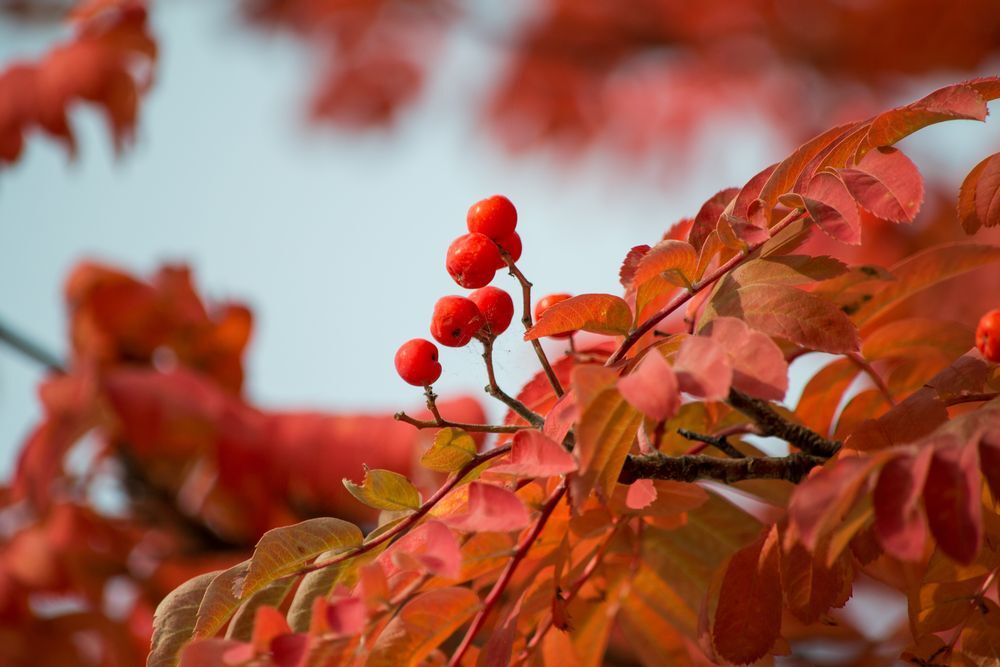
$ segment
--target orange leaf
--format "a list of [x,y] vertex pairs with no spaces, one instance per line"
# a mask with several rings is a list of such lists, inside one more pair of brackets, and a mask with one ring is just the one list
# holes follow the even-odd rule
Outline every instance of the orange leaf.
[[915,165],[899,150],[892,148],[880,148],[867,153],[855,167],[840,169],[837,174],[858,204],[880,219],[896,222],[912,222],[920,209],[924,196],[923,181]]
[[960,190],[958,202],[958,216],[966,233],[971,235],[978,231],[980,227],[988,228],[1000,225],[1000,152],[988,157],[975,166],[964,179]]
[[918,130],[929,125],[948,120],[959,119],[986,120],[987,108],[983,97],[973,88],[965,84],[956,84],[938,90],[913,103],[880,114],[872,122],[866,138],[867,145],[874,147],[891,145]]
[[375,641],[365,664],[371,667],[415,667],[464,623],[481,605],[477,595],[467,588],[452,587],[436,589],[419,594],[406,604],[385,628]]
[[766,655],[778,638],[781,624],[782,596],[779,562],[778,530],[773,525],[768,534],[735,553],[727,566],[721,586],[712,629],[713,643],[718,654],[727,660],[737,664],[754,662]]
[[632,322],[632,313],[627,303],[619,297],[606,294],[582,294],[557,303],[546,310],[534,325],[524,335],[524,340],[531,340],[560,333],[582,330],[609,335],[624,335],[630,330]]
[[791,193],[781,196],[781,202],[787,206],[804,209],[812,221],[829,236],[834,239],[850,245],[861,245],[861,221],[857,204],[842,180],[827,172],[822,172],[813,176],[804,194]]

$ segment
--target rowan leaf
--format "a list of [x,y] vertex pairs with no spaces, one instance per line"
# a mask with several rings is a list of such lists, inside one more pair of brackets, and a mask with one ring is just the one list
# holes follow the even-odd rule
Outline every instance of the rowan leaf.
[[800,285],[825,280],[842,275],[848,271],[846,265],[838,259],[829,256],[785,255],[779,255],[749,260],[732,271],[728,278],[741,287],[756,283],[769,284]]
[[720,656],[731,662],[739,664],[753,663],[768,653],[778,638],[781,624],[782,594],[780,583],[780,552],[777,529],[773,526],[767,535],[736,552],[728,564],[722,582],[712,628],[713,645]]
[[984,98],[974,88],[964,84],[956,84],[935,91],[915,102],[880,114],[871,123],[866,137],[867,145],[875,147],[892,145],[916,131],[932,124],[953,119],[967,119],[984,121],[988,112]]
[[923,181],[917,168],[902,152],[894,148],[878,148],[867,153],[856,166],[838,170],[838,175],[858,204],[880,219],[896,222],[913,222],[920,208],[924,197]]
[[729,317],[718,317],[711,321],[701,332],[721,346],[729,354],[732,365],[732,386],[752,396],[767,400],[783,400],[788,387],[788,365],[781,350],[770,337],[758,331],[753,331],[741,320]]
[[971,614],[979,613],[973,609],[975,599],[988,575],[981,575],[954,581],[924,582],[920,585],[916,598],[910,600],[911,616],[918,636],[949,630],[967,621]]
[[961,654],[965,659],[967,665],[992,665],[1000,664],[1000,611],[1000,605],[990,599],[984,599],[980,597],[981,605],[977,605],[977,610],[971,615],[969,624],[962,630],[961,637],[962,646]]
[[688,242],[676,240],[664,240],[651,248],[640,260],[636,269],[634,281],[638,287],[652,278],[659,276],[674,285],[681,287],[688,287],[695,279],[695,272],[697,268],[697,253],[693,246]]
[[294,572],[313,558],[324,552],[331,551],[343,552],[361,545],[363,541],[363,534],[354,524],[331,517],[322,517],[304,521],[294,525],[276,528],[266,532],[257,543],[244,579],[236,584],[233,591],[243,597],[255,592],[271,581]]
[[889,268],[896,280],[880,285],[870,300],[860,306],[851,317],[859,327],[875,319],[903,300],[950,278],[1000,260],[1000,247],[963,242],[938,245],[912,255]]
[[802,178],[807,166],[825,150],[839,140],[857,124],[852,123],[832,128],[813,138],[797,148],[793,153],[779,163],[770,174],[766,182],[761,188],[759,196],[766,214],[770,216],[781,196],[792,191],[797,182]]
[[632,289],[635,283],[635,274],[641,260],[650,251],[650,246],[643,244],[631,248],[624,259],[619,271],[619,281],[626,290]]
[[835,353],[851,352],[859,349],[858,331],[844,313],[829,301],[790,286],[755,284],[732,290],[721,291],[707,303],[702,314],[700,328],[704,328],[714,317],[727,316],[742,319],[752,328],[771,336],[788,340],[807,349]]
[[974,560],[982,542],[982,528],[980,490],[981,484],[976,446],[950,440],[945,438],[934,443],[935,449],[929,468],[923,492],[924,504],[929,526],[941,550],[959,563],[968,564]]
[[894,445],[910,443],[931,433],[948,419],[947,409],[936,391],[926,387],[914,393],[882,415],[874,419],[866,419],[852,429],[845,443],[849,448],[867,451],[885,449]]
[[530,429],[519,431],[514,437],[510,457],[506,462],[490,467],[491,472],[510,474],[522,477],[548,477],[569,473],[577,470],[577,464],[572,455],[555,442],[536,430]]
[[701,206],[696,216],[688,237],[689,242],[693,248],[700,251],[703,247],[707,239],[715,230],[720,217],[739,192],[739,188],[732,187],[723,190],[715,194]]
[[461,514],[441,517],[442,521],[453,528],[466,532],[508,532],[522,529],[530,523],[530,518],[527,510],[521,500],[512,492],[499,486],[480,482],[470,482],[468,489],[468,502],[467,511]]
[[701,336],[692,336],[685,339],[680,348],[675,359],[674,368],[680,390],[706,400],[713,401],[723,400],[728,396],[733,376],[732,362],[729,355],[721,345],[710,338]]
[[617,385],[622,397],[648,417],[658,422],[671,418],[679,411],[681,402],[677,376],[674,370],[658,350],[652,349],[642,359],[634,370],[628,375],[619,379]]
[[988,157],[976,165],[965,178],[959,191],[958,206],[958,217],[966,233],[970,235],[975,233],[982,227],[989,228],[1000,225],[1000,152]]
[[431,590],[417,595],[402,608],[375,640],[366,662],[369,667],[416,667],[477,611],[480,606],[480,601],[477,595],[467,588],[451,587]]
[[194,638],[205,638],[213,636],[226,622],[238,608],[242,601],[241,596],[235,592],[238,583],[244,579],[249,569],[250,561],[248,560],[237,564],[227,570],[217,573],[206,589],[197,611],[197,618],[194,630]]
[[150,652],[147,658],[147,667],[173,667],[179,663],[181,649],[193,638],[197,614],[207,589],[219,571],[199,575],[187,581],[166,595],[156,608],[153,618],[153,629]]
[[557,303],[545,310],[534,325],[524,335],[524,340],[532,340],[546,336],[578,330],[610,335],[624,335],[630,330],[632,323],[632,313],[627,303],[619,297],[607,294],[582,294]]
[[873,495],[876,534],[884,550],[891,555],[901,560],[914,562],[923,558],[928,531],[920,503],[933,451],[931,447],[925,447],[915,455],[904,454],[891,459],[880,471]]
[[827,436],[832,432],[833,421],[844,394],[860,372],[859,368],[852,360],[844,358],[833,361],[822,368],[807,382],[794,412],[800,421],[822,435]]
[[[345,571],[345,564],[337,564],[308,573],[303,577],[296,590],[289,606],[287,618],[292,629],[297,632],[304,632],[309,629],[314,600],[329,595]],[[334,551],[328,551],[318,556],[317,560],[324,561],[336,556],[340,552]]]
[[367,506],[386,511],[397,511],[416,510],[420,505],[420,494],[408,478],[396,472],[386,470],[366,468],[362,484],[358,485],[346,478],[342,480],[345,487],[354,497]]
[[606,498],[610,498],[622,467],[642,420],[642,414],[629,404],[617,389],[612,387],[602,391],[584,408],[576,432],[577,441],[574,453],[579,462],[579,474],[571,477],[573,490],[572,497],[578,508],[588,497],[596,485]]
[[781,197],[780,202],[792,208],[801,208],[818,227],[833,239],[849,245],[861,245],[861,219],[855,199],[841,178],[827,172],[820,172],[811,179],[804,193],[789,193]]
[[420,463],[426,468],[440,472],[455,472],[470,462],[476,457],[478,450],[475,440],[461,428],[448,427],[440,430],[435,436],[432,446],[421,456]]
[[781,584],[787,609],[802,622],[808,624],[816,622],[822,614],[832,607],[842,606],[846,601],[845,589],[849,592],[854,573],[850,553],[845,551],[828,567],[824,561],[821,553],[811,553],[799,542],[781,554]]
[[380,556],[381,560],[389,559],[395,566],[403,570],[416,570],[455,580],[459,577],[462,565],[462,556],[459,543],[452,531],[442,521],[432,520],[423,523],[403,536]]
[[294,583],[293,578],[279,580],[267,585],[244,602],[234,614],[227,629],[226,638],[247,641],[252,639],[258,610],[267,607],[279,607]]

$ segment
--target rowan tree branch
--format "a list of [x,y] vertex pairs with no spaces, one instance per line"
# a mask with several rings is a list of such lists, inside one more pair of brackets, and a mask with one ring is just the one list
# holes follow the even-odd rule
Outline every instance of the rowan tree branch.
[[761,430],[761,435],[779,437],[807,453],[821,458],[831,458],[840,448],[842,443],[827,439],[803,425],[790,422],[783,417],[767,402],[747,395],[735,389],[731,389],[727,400],[732,406],[753,419]]
[[27,337],[15,331],[9,326],[0,321],[0,341],[29,359],[38,363],[57,374],[62,374],[66,372],[62,362],[58,357]]
[[489,384],[485,388],[486,393],[502,402],[532,426],[540,429],[544,424],[544,418],[530,409],[520,401],[504,392],[499,386],[496,379],[492,358],[493,344],[493,339],[485,338],[480,340],[483,345],[483,357],[487,372]]
[[730,443],[725,436],[716,436],[701,434],[685,429],[678,429],[677,433],[686,439],[704,443],[714,447],[731,458],[738,459],[747,457],[741,452]]
[[702,479],[710,479],[728,484],[751,479],[771,479],[784,480],[797,484],[806,476],[811,469],[825,464],[825,458],[803,453],[795,453],[785,457],[747,457],[739,459],[728,459],[702,455],[674,456],[655,453],[646,455],[631,455],[627,458],[618,478],[619,483],[630,484],[640,479],[655,479],[692,482]]
[[[531,301],[531,292],[532,284],[517,267],[508,252],[500,248],[501,255],[507,266],[510,274],[518,281],[522,289],[522,321],[525,331],[529,330],[532,326]],[[541,366],[556,396],[561,397],[564,391],[547,358],[539,340],[534,338],[531,343]]]

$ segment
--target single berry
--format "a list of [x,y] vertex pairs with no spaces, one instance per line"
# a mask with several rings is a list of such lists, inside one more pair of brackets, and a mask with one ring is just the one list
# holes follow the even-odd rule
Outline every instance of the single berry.
[[477,202],[470,207],[467,216],[467,225],[470,232],[483,234],[494,240],[498,240],[508,236],[515,230],[517,219],[517,210],[507,197],[499,195],[494,195]]
[[[497,245],[508,253],[511,257],[512,261],[516,262],[521,257],[522,249],[522,245],[520,237],[515,231],[510,234],[496,241]],[[501,268],[506,266],[501,256]]]
[[1000,309],[995,309],[983,315],[978,324],[976,332],[976,346],[985,358],[991,362],[1000,363]]
[[458,296],[445,296],[438,300],[434,308],[430,328],[432,336],[443,345],[451,347],[461,347],[467,344],[471,339],[482,327],[484,323],[484,318],[477,305],[469,298]]
[[468,298],[477,305],[485,320],[485,325],[492,336],[498,336],[507,329],[514,315],[514,306],[511,296],[503,290],[492,286],[487,286],[471,292]]
[[416,338],[406,342],[397,350],[394,361],[397,372],[402,379],[411,385],[420,386],[429,386],[439,378],[442,371],[442,367],[438,360],[438,349],[433,343],[424,339]]
[[471,289],[479,288],[488,284],[493,278],[497,269],[504,265],[496,244],[488,237],[479,233],[470,233],[459,237],[453,241],[447,252],[446,259],[446,267],[448,272],[460,286]]
[[[536,321],[540,318],[542,314],[551,307],[556,304],[571,298],[571,294],[561,293],[557,293],[548,295],[540,299],[536,304],[534,310],[534,316]],[[570,338],[576,331],[571,331],[552,335],[551,338]]]

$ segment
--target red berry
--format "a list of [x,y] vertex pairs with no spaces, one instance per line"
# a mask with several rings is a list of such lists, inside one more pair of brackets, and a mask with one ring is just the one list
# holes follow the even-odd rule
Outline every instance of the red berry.
[[1000,363],[1000,309],[995,309],[983,315],[978,324],[976,332],[976,346],[985,358],[991,362]]
[[477,305],[485,320],[485,324],[489,329],[489,333],[494,336],[498,336],[507,329],[514,315],[514,307],[512,299],[508,293],[501,289],[491,286],[487,286],[472,292],[468,298]]
[[467,225],[470,232],[481,233],[494,240],[498,240],[508,236],[514,232],[517,220],[517,210],[507,197],[495,195],[472,204],[467,215]]
[[458,296],[445,296],[438,300],[434,308],[430,328],[432,336],[443,345],[451,347],[461,347],[467,344],[471,339],[482,327],[485,321],[477,305],[469,298]]
[[[534,310],[534,316],[536,321],[540,318],[542,314],[552,306],[567,299],[571,298],[571,294],[561,293],[546,295],[536,303]],[[558,334],[554,334],[551,338],[570,338],[576,331],[571,331]]]
[[[516,262],[521,257],[522,251],[522,245],[520,237],[515,231],[510,234],[496,241],[497,245],[508,253],[511,257],[512,261]],[[501,268],[506,266],[501,256]]]
[[432,342],[418,338],[407,341],[397,350],[394,361],[397,372],[402,379],[408,383],[417,386],[429,386],[441,376],[442,368],[438,360],[438,349]]
[[468,233],[454,240],[447,251],[446,264],[447,271],[460,286],[471,289],[479,288],[488,284],[493,278],[497,269],[504,264],[496,244],[485,235],[478,233]]

